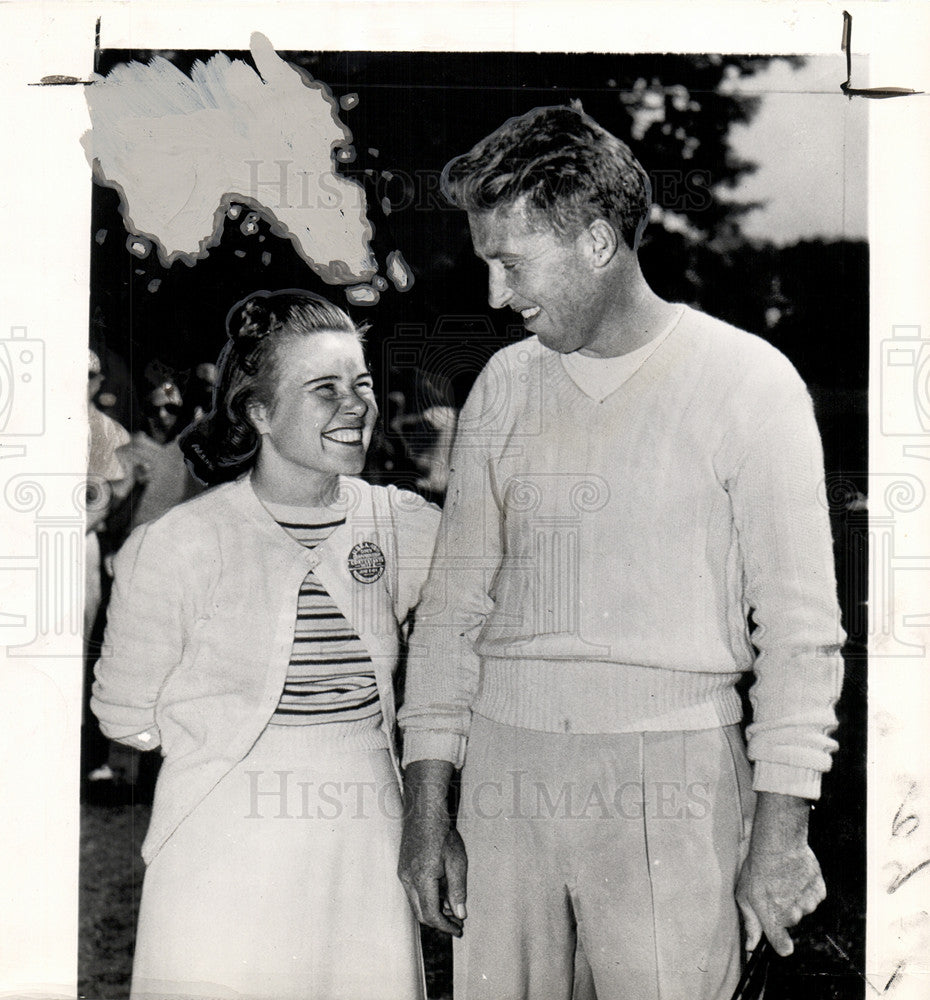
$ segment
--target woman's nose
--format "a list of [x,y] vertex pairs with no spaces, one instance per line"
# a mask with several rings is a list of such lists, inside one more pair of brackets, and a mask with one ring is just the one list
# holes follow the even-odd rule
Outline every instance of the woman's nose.
[[353,388],[342,396],[341,409],[344,413],[364,415],[373,407],[373,402]]

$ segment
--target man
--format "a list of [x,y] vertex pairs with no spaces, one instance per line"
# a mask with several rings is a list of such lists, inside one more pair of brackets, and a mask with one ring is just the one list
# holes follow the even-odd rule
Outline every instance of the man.
[[[462,412],[439,540],[412,647],[403,713],[408,812],[399,872],[420,920],[454,935],[456,1000],[569,997],[585,985],[602,998],[728,998],[740,974],[739,904],[749,950],[765,935],[780,954],[791,953],[789,929],[826,896],[818,864],[807,843],[808,811],[830,762],[842,667],[829,523],[821,501],[822,453],[808,393],[788,360],[762,340],[654,294],[641,274],[636,251],[649,208],[649,180],[626,146],[578,110],[546,107],[509,121],[443,172],[447,198],[467,211],[475,252],[489,267],[489,304],[519,312],[530,337],[499,352],[480,375]],[[754,669],[753,720],[747,731],[750,780],[736,682]],[[464,764],[457,830],[450,825],[445,799],[453,769]]]

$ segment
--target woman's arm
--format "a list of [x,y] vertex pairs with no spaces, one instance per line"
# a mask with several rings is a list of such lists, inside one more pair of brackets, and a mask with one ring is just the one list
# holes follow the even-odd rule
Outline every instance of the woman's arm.
[[168,675],[181,661],[185,644],[190,596],[187,565],[194,561],[190,552],[183,560],[163,524],[144,525],[133,532],[117,554],[114,563],[114,583],[107,614],[107,624],[101,656],[96,665],[91,707],[99,719],[102,732],[110,738],[141,749],[153,749],[161,744],[154,711],[159,693]]

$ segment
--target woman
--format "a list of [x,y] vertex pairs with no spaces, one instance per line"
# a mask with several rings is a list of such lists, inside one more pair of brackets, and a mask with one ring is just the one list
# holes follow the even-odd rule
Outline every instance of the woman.
[[213,411],[183,435],[182,446],[197,477],[218,486],[135,531],[118,555],[103,658],[97,664],[93,706],[107,735],[141,749],[160,746],[164,758],[143,853],[146,864],[133,973],[132,998],[204,997],[397,1000],[424,996],[418,930],[396,874],[401,808],[392,743],[395,712],[392,687],[400,627],[417,601],[432,549],[439,511],[412,494],[353,479],[362,469],[378,410],[358,331],[346,314],[318,296],[302,292],[261,293],[249,297],[230,311]]

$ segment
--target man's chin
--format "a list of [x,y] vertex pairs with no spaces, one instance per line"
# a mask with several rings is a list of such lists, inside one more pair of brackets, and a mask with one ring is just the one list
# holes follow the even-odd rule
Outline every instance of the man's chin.
[[575,350],[574,346],[558,338],[550,337],[544,333],[538,333],[534,331],[533,334],[537,336],[540,344],[548,349],[561,354],[566,354],[571,353]]
[[542,319],[541,313],[537,313],[529,318],[521,317],[524,330],[528,336],[534,335],[541,336],[538,327]]

